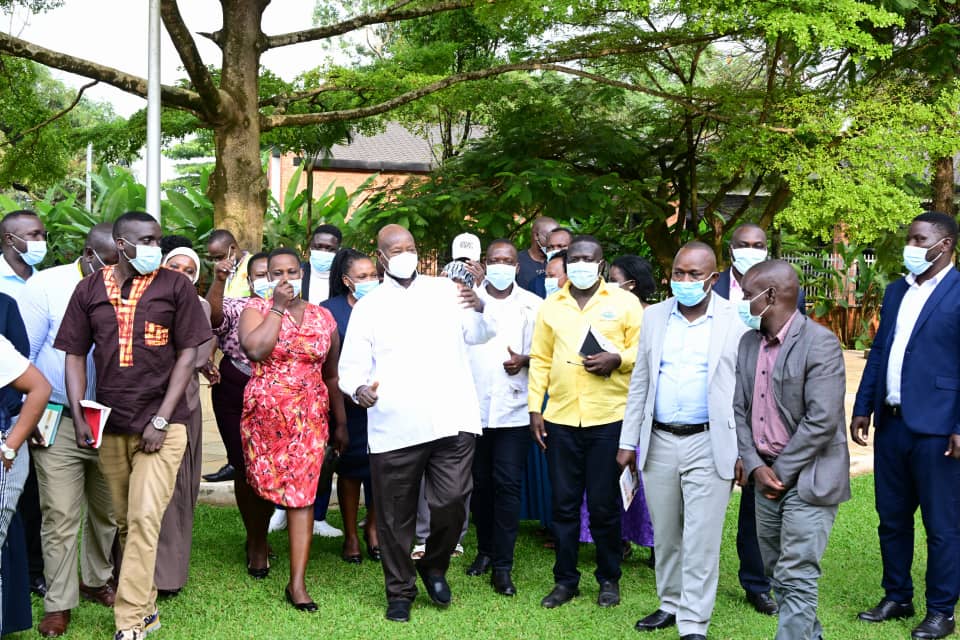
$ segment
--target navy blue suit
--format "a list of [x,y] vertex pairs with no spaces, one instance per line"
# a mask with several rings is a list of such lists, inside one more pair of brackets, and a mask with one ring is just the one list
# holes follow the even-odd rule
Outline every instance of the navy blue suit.
[[960,434],[960,272],[951,266],[923,306],[906,347],[901,371],[900,416],[886,406],[888,362],[901,303],[909,287],[905,279],[894,281],[885,291],[879,328],[871,349],[855,401],[853,416],[874,416],[875,430],[874,439],[876,506],[880,521],[878,530],[883,566],[882,586],[888,599],[902,603],[912,600],[913,592],[911,570],[914,548],[914,515],[919,505],[927,535],[926,609],[952,615],[960,592],[960,472],[960,461],[944,455],[951,434]]
[[[765,574],[757,537],[754,486],[750,483],[742,489],[738,521],[738,528],[736,544],[740,565],[738,575],[742,588],[749,593],[765,593],[770,591],[771,587],[769,579]],[[728,268],[719,274],[718,280],[712,290],[722,297],[729,299],[730,281],[732,274],[732,268]],[[801,289],[798,299],[798,310],[805,315],[805,299]]]

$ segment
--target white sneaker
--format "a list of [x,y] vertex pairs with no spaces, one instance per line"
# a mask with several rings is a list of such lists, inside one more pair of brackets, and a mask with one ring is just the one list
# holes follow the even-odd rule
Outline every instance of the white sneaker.
[[143,634],[141,630],[136,628],[125,630],[117,630],[114,636],[114,640],[142,640]]
[[276,509],[270,520],[268,527],[268,532],[272,532],[282,530],[287,528],[287,515],[285,510]]
[[313,526],[313,535],[317,535],[323,537],[327,537],[331,538],[336,537],[340,537],[344,534],[341,530],[331,526],[325,519],[320,521],[314,521]]

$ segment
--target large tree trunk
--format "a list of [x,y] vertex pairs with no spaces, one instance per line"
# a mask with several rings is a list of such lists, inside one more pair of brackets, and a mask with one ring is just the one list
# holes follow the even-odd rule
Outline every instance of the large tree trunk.
[[214,205],[216,226],[230,229],[235,235],[242,248],[257,251],[262,245],[263,221],[267,202],[268,186],[260,158],[260,125],[258,105],[259,60],[264,38],[260,28],[262,15],[268,0],[221,0],[224,20],[222,34],[223,63],[220,89],[231,97],[235,108],[225,122],[214,129],[216,153],[216,165],[209,184],[209,195]]
[[955,200],[954,161],[950,155],[936,159],[932,187],[933,192],[932,203],[933,209],[953,216],[957,214],[957,208]]

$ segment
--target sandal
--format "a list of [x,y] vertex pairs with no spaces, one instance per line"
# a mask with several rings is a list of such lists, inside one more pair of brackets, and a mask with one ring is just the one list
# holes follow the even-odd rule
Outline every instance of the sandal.
[[411,555],[412,560],[419,560],[423,558],[425,554],[425,544],[416,544],[413,548]]

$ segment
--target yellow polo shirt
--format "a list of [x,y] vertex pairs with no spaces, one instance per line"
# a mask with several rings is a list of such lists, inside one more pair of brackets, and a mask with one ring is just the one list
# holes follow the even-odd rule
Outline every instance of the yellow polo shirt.
[[[570,283],[544,301],[539,310],[534,331],[530,356],[528,395],[528,411],[541,412],[545,392],[550,395],[543,418],[558,425],[591,427],[623,420],[631,373],[637,356],[643,308],[636,296],[617,287],[607,285],[601,279],[601,285],[582,310],[570,293]],[[615,347],[622,364],[606,378],[589,373],[580,364],[583,359],[579,351],[588,326],[604,336]]]
[[249,297],[251,294],[248,281],[248,268],[250,259],[252,255],[250,252],[245,252],[244,256],[239,262],[235,272],[229,276],[225,284],[224,298],[238,298]]

